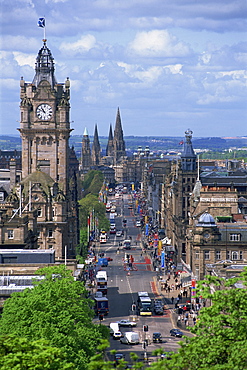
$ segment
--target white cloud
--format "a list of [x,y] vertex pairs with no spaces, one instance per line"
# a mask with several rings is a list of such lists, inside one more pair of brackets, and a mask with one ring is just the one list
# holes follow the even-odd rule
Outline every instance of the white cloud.
[[34,67],[35,65],[35,60],[37,55],[28,54],[19,52],[13,52],[14,58],[15,59],[19,66],[23,66],[27,65],[31,67]]
[[128,47],[131,54],[135,54],[139,56],[146,57],[178,57],[185,56],[189,54],[189,47],[184,43],[179,41],[165,30],[154,30],[146,32],[138,32],[134,40],[130,43]]
[[16,51],[23,51],[30,52],[40,47],[40,43],[39,42],[36,38],[32,37],[27,37],[20,35],[13,36],[9,35],[1,38],[1,47],[3,50]]
[[83,54],[87,52],[96,46],[96,38],[92,35],[88,34],[88,35],[83,36],[78,40],[74,42],[62,42],[62,43],[59,48],[60,50],[61,51],[67,53],[79,54]]

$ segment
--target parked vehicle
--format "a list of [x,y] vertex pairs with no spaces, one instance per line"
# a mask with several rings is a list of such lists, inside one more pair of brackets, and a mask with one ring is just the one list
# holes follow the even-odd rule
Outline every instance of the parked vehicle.
[[177,337],[181,337],[185,334],[183,332],[178,329],[171,329],[170,331],[170,335],[173,336]]
[[136,222],[136,227],[141,227],[141,222],[142,221],[138,220]]
[[119,326],[130,327],[134,327],[136,326],[136,322],[130,321],[131,320],[127,320],[121,319],[123,320],[118,321]]
[[160,332],[154,332],[153,335],[153,342],[155,343],[159,342],[157,343],[161,343],[163,342],[162,337]]
[[123,338],[120,339],[120,342],[124,344],[139,344],[140,341],[139,334],[135,332],[125,332]]

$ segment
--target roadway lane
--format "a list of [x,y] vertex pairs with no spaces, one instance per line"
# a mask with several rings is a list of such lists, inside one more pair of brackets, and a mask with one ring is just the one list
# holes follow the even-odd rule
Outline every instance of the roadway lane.
[[[129,197],[125,196],[123,203],[121,199],[116,202],[117,206],[116,229],[122,228],[122,221],[123,217],[127,219],[126,235],[132,237],[132,247],[131,251],[125,251],[120,247],[119,255],[117,252],[119,245],[119,241],[123,242],[123,238],[118,237],[111,235],[106,245],[100,245],[100,251],[113,259],[106,268],[108,275],[108,288],[109,310],[108,316],[104,319],[103,324],[108,325],[113,322],[123,319],[130,319],[132,314],[131,307],[132,303],[137,301],[137,291],[147,291],[153,299],[155,296],[152,289],[155,288],[153,277],[157,274],[152,271],[149,256],[142,254],[140,235],[141,229],[135,226],[135,217],[132,212],[128,207]],[[144,341],[143,325],[149,325],[149,330],[145,337],[151,342],[153,332],[161,332],[165,343],[159,344],[150,344],[146,350],[150,353],[157,348],[163,348],[167,351],[176,351],[178,347],[178,341],[181,340],[170,336],[169,331],[173,326],[171,322],[169,312],[162,316],[157,316],[145,317],[137,316],[137,325],[134,331],[139,332],[141,340]],[[128,358],[127,353],[135,351],[141,358],[143,354],[142,344],[131,346],[122,344],[117,340],[111,339],[111,349],[115,349],[118,351],[125,352]],[[131,254],[134,259],[135,270],[130,272],[130,276],[125,270],[123,261],[125,253]],[[122,332],[131,330],[128,328],[121,328]]]

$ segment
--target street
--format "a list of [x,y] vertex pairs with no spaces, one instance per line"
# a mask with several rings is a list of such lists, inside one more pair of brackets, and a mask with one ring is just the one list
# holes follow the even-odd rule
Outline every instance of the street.
[[[116,201],[117,208],[116,225],[117,230],[123,228],[122,223],[123,216],[127,221],[124,237],[117,237],[112,233],[106,244],[98,246],[98,252],[104,252],[106,257],[110,257],[114,260],[109,263],[108,267],[103,269],[107,271],[108,277],[108,292],[107,296],[109,300],[109,314],[104,319],[102,324],[109,326],[110,323],[118,321],[122,319],[133,319],[131,308],[133,303],[137,302],[137,292],[142,291],[148,292],[151,298],[157,298],[157,289],[154,280],[156,273],[152,271],[152,266],[150,258],[148,254],[142,254],[141,241],[141,228],[135,226],[136,222],[136,218],[133,213],[133,210],[128,208],[131,195],[124,195],[123,198]],[[144,350],[142,346],[144,339],[147,339],[149,344],[145,351],[151,356],[152,351],[158,348],[162,348],[166,351],[176,351],[178,347],[178,343],[181,339],[171,337],[169,332],[173,327],[170,317],[170,310],[165,310],[164,315],[158,316],[153,315],[148,317],[139,316],[133,317],[137,322],[137,326],[133,330],[139,333],[141,340],[140,344],[132,346],[120,343],[120,341],[111,338],[111,349],[115,349],[119,352],[125,353],[125,357],[128,361],[128,352],[134,352],[141,358],[143,358]],[[128,272],[124,268],[124,264],[123,260],[126,253],[133,256],[133,270]],[[125,252],[119,244],[125,237],[132,238],[132,249]],[[161,332],[163,339],[163,343],[152,344],[152,336],[154,332]],[[148,332],[143,333],[143,325],[148,325]],[[131,331],[132,329],[120,327],[122,332]]]

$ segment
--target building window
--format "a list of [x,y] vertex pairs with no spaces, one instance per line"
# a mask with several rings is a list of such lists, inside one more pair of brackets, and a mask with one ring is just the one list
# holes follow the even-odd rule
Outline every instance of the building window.
[[216,250],[215,254],[216,260],[221,260],[221,251],[220,250]]
[[199,259],[199,251],[196,251],[195,254],[195,259]]
[[238,252],[236,251],[232,251],[232,260],[238,260]]
[[8,239],[14,239],[14,230],[8,230]]
[[243,260],[243,251],[239,251],[239,259],[242,260]]
[[37,211],[38,217],[42,217],[42,209],[39,208]]
[[48,229],[48,237],[51,238],[53,237],[53,229]]
[[41,236],[41,232],[38,228],[37,233],[37,238],[40,238]]
[[241,241],[241,234],[239,233],[234,233],[229,235],[229,240],[232,241]]
[[48,248],[51,249],[53,248],[53,245],[48,245]]
[[209,250],[205,250],[204,253],[204,258],[205,260],[209,260],[210,258],[210,251]]
[[0,192],[0,202],[3,202],[4,200],[4,192]]
[[229,260],[230,260],[230,253],[227,249],[226,254],[226,259]]
[[59,181],[59,175],[57,175],[57,181]]

